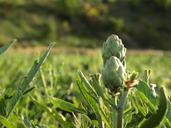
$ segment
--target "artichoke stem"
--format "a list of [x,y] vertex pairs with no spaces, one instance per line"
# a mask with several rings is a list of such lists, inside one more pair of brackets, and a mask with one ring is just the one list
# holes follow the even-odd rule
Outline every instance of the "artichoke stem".
[[128,94],[128,90],[127,90],[121,93],[121,95],[120,100],[118,106],[118,111],[117,109],[118,114],[117,121],[117,128],[123,128],[124,121],[123,118],[123,113],[124,107],[126,103],[126,101]]

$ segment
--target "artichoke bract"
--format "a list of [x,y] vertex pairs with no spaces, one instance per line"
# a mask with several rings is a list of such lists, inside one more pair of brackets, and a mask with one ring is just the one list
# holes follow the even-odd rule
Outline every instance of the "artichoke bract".
[[111,57],[107,60],[105,65],[104,66],[102,70],[102,78],[104,83],[106,87],[110,89],[112,91],[116,89],[121,86],[122,86],[124,80],[125,72],[125,68],[121,62],[117,57],[113,56]]
[[116,35],[112,34],[112,35],[108,37],[106,41],[104,42],[102,50],[102,55],[104,63],[105,64],[108,59],[112,56],[116,56],[119,60],[120,59],[121,62],[125,60],[124,59],[126,55],[126,49],[123,44],[120,38]]

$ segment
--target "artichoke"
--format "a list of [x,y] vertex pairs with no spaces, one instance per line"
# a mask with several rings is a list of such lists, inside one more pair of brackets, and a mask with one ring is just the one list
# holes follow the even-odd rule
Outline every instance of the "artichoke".
[[104,42],[102,50],[102,55],[104,63],[105,64],[108,59],[112,56],[116,56],[119,60],[120,58],[120,60],[123,64],[125,62],[123,62],[126,55],[126,49],[123,44],[120,38],[116,35],[112,34],[112,35],[108,37],[108,39]]
[[119,87],[122,86],[124,80],[125,72],[125,68],[121,62],[117,57],[113,56],[111,57],[107,60],[105,65],[104,66],[102,70],[102,78],[105,86],[108,88],[112,91],[113,91]]

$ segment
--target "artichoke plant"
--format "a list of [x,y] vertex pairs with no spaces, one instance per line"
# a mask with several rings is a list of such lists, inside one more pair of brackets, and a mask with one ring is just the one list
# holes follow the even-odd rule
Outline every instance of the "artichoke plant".
[[[158,87],[154,84],[150,84],[150,78],[149,80],[150,71],[148,70],[145,71],[142,78],[139,77],[137,72],[127,72],[125,63],[126,61],[125,56],[126,58],[126,50],[123,45],[121,40],[115,35],[111,35],[106,41],[103,46],[102,53],[103,61],[104,63],[102,69],[102,77],[104,85],[100,83],[100,75],[94,74],[88,79],[84,76],[82,72],[79,73],[81,79],[78,83],[78,86],[84,99],[91,110],[96,117],[98,124],[94,127],[103,128],[160,128],[171,128],[171,117],[170,110],[171,106],[163,87]],[[109,91],[105,91],[107,87]]]

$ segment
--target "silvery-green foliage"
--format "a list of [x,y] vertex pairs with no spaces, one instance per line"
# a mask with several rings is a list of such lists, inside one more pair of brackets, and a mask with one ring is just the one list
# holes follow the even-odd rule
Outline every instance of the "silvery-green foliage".
[[121,60],[121,62],[125,60],[124,59],[126,54],[126,49],[123,44],[122,41],[117,35],[113,34],[112,35],[108,37],[106,41],[104,42],[102,50],[102,55],[104,63],[105,64],[108,59],[112,56],[116,56],[117,58]]
[[123,82],[125,74],[125,68],[121,62],[117,57],[113,56],[111,57],[109,58],[111,59],[108,59],[102,70],[102,75],[103,81],[106,87],[110,89],[111,90],[113,90],[117,88],[123,84]]

